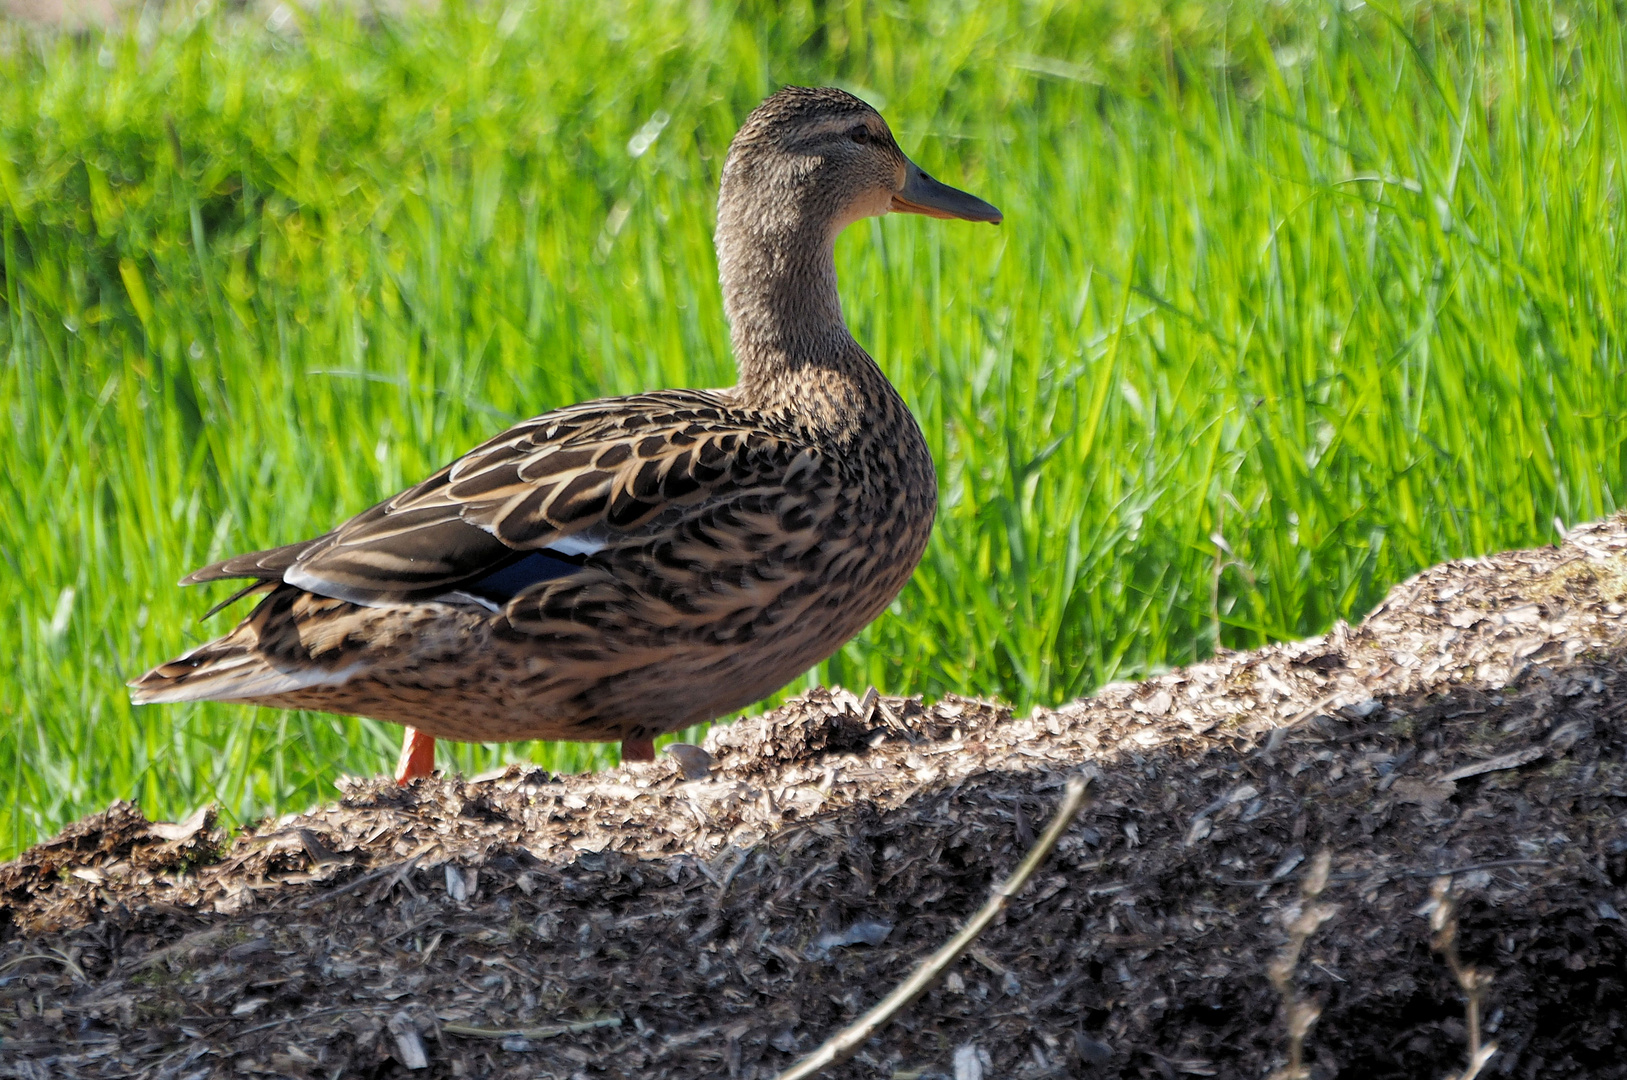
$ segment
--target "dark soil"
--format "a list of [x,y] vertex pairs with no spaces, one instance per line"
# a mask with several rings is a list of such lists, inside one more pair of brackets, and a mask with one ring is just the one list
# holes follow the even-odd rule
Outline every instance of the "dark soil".
[[848,1077],[1263,1077],[1286,1060],[1282,1002],[1266,977],[1317,851],[1331,852],[1333,917],[1311,939],[1295,972],[1300,991],[1323,1007],[1305,1048],[1314,1077],[1438,1079],[1467,1060],[1464,998],[1429,938],[1430,884],[1449,874],[1458,900],[1462,958],[1494,978],[1485,1009],[1490,1077],[1627,1077],[1627,927],[1627,517],[1574,531],[1562,547],[1444,564],[1403,585],[1360,627],[1206,663],[1023,719],[987,702],[886,700],[874,710],[837,690],[713,734],[714,775],[686,783],[670,759],[595,776],[557,777],[516,768],[498,778],[352,784],[339,805],[265,824],[227,843],[204,819],[156,827],[120,803],[0,869],[0,1075],[21,1077],[398,1076],[422,1057],[425,1076],[771,1078],[880,998],[983,902],[1043,828],[1069,772],[1093,772],[1096,795],[1034,882],[952,973],[833,1075]]

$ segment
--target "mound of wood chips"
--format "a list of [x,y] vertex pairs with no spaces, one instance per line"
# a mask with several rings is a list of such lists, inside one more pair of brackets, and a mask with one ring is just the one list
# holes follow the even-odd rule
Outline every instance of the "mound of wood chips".
[[350,1076],[771,1078],[871,1005],[975,911],[1033,842],[1071,771],[1093,772],[1097,796],[1023,895],[948,976],[833,1076],[906,1078],[1263,1076],[1286,1059],[1281,1000],[1266,976],[1300,904],[1300,880],[1320,850],[1331,852],[1330,919],[1309,940],[1294,979],[1323,1012],[1305,1046],[1313,1077],[1426,1078],[1464,1067],[1465,1002],[1429,936],[1431,881],[1452,877],[1462,957],[1494,979],[1484,1010],[1486,1037],[1499,1046],[1482,1076],[1624,1077],[1627,844],[1627,516],[1573,531],[1560,547],[1443,564],[1402,585],[1359,627],[1206,663],[1019,720],[995,703],[952,698],[934,704],[822,691],[713,734],[709,775],[687,781],[672,758],[593,776],[556,777],[525,767],[471,780],[348,783],[341,803],[225,838],[205,813],[179,824],[153,824],[122,802],[0,868],[0,1075],[18,1077]]

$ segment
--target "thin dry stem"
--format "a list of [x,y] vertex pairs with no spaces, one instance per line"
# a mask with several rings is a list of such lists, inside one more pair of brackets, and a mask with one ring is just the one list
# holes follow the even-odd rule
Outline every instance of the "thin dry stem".
[[925,961],[890,994],[851,1025],[831,1037],[813,1053],[780,1075],[776,1080],[804,1080],[848,1059],[897,1013],[933,984],[975,941],[1025,885],[1035,870],[1044,862],[1085,801],[1090,781],[1076,774],[1068,780],[1063,800],[1047,829],[1010,877],[995,890],[989,900],[959,933]]
[[491,1029],[459,1023],[443,1023],[440,1028],[443,1033],[477,1038],[500,1039],[515,1037],[540,1040],[552,1038],[564,1034],[576,1034],[600,1028],[618,1028],[622,1022],[621,1017],[607,1017],[598,1019],[572,1023]]
[[1309,1080],[1310,1073],[1304,1065],[1304,1042],[1320,1015],[1320,1006],[1299,994],[1293,983],[1293,977],[1305,944],[1317,929],[1336,914],[1337,906],[1316,902],[1328,883],[1332,855],[1325,848],[1314,859],[1301,885],[1301,904],[1287,914],[1288,939],[1279,954],[1267,967],[1269,979],[1284,1003],[1285,1024],[1288,1035],[1288,1063],[1270,1075],[1269,1080]]
[[1451,887],[1453,879],[1449,875],[1435,878],[1431,892],[1433,903],[1430,919],[1432,932],[1431,946],[1443,956],[1466,999],[1467,1040],[1469,1061],[1464,1071],[1452,1080],[1473,1080],[1496,1051],[1496,1043],[1482,1044],[1480,1013],[1482,1001],[1492,982],[1491,976],[1463,963],[1457,949],[1457,932],[1456,907]]

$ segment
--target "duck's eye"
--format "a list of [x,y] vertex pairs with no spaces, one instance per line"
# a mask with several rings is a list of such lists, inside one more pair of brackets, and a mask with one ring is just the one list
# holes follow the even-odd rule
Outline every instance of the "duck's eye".
[[862,145],[867,145],[874,141],[874,137],[867,125],[859,124],[851,128],[848,133],[849,138],[853,141]]

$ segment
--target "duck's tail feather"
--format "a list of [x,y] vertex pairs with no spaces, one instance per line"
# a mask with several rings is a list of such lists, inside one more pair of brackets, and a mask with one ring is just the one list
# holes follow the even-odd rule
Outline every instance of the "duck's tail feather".
[[349,679],[359,665],[337,671],[317,668],[285,673],[272,666],[251,636],[235,632],[160,665],[128,683],[134,704],[166,703],[199,700],[257,700],[271,698],[319,685],[337,685]]

